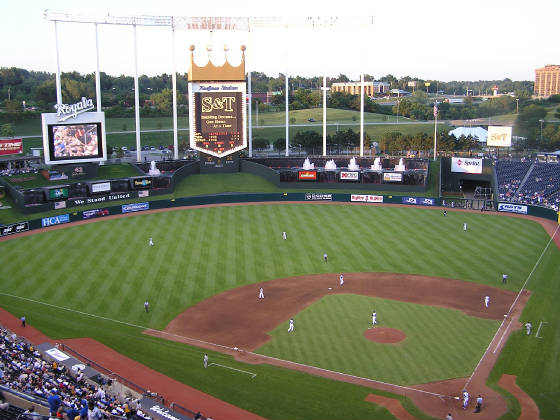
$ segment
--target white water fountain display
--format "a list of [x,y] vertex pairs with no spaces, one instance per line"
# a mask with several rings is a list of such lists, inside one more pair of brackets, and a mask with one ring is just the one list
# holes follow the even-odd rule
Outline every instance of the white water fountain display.
[[403,159],[404,158],[400,158],[399,163],[396,165],[395,166],[394,170],[397,171],[402,172],[406,170]]
[[325,170],[336,170],[337,168],[337,166],[334,160],[330,159],[332,160],[328,160],[325,165]]
[[155,161],[151,161],[149,173],[149,175],[156,176],[160,175],[160,170],[156,168],[156,163]]
[[359,166],[356,162],[356,159],[353,157],[352,157],[349,162],[348,167],[349,170],[358,171],[360,167]]
[[379,157],[376,157],[372,166],[371,164],[371,170],[381,171],[382,169],[381,162]]
[[314,167],[314,163],[310,163],[309,158],[306,158],[303,164],[303,169],[306,170],[310,170],[315,169]]

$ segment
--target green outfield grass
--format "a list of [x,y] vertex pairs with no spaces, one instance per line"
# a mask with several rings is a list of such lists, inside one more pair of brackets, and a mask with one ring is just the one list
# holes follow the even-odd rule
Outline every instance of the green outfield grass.
[[[295,316],[295,332],[288,333],[288,323],[279,326],[270,333],[272,340],[258,349],[258,353],[313,366],[401,385],[410,385],[454,378],[470,376],[500,324],[496,321],[467,316],[461,311],[356,295],[336,295],[324,297]],[[374,309],[377,313],[378,327],[394,328],[406,333],[406,339],[397,344],[373,343],[362,335],[371,325],[371,314]]]
[[[391,418],[386,411],[362,400],[372,390],[264,365],[243,365],[226,356],[210,352],[211,359],[257,373],[255,383],[233,373],[216,371],[209,375],[201,369],[203,351],[199,349],[142,335],[142,329],[65,310],[61,307],[127,322],[141,327],[162,328],[184,309],[213,295],[239,286],[266,280],[306,274],[374,271],[395,272],[441,276],[501,287],[501,272],[510,273],[507,289],[518,290],[528,277],[533,296],[523,317],[538,325],[537,319],[549,320],[545,339],[527,338],[515,331],[490,379],[495,382],[501,373],[519,374],[518,381],[539,404],[542,418],[558,418],[560,411],[555,394],[560,387],[560,367],[556,361],[560,344],[557,303],[560,298],[560,253],[555,246],[549,247],[536,270],[531,272],[549,239],[540,225],[528,220],[476,213],[449,212],[445,219],[439,211],[429,209],[339,205],[268,205],[196,209],[115,219],[17,238],[1,243],[2,261],[0,265],[0,305],[18,316],[27,315],[29,324],[38,328],[55,339],[90,336],[123,353],[174,378],[267,418]],[[283,229],[289,233],[291,247],[280,246],[279,234]],[[411,381],[429,380],[429,373],[419,370]],[[147,297],[153,310],[146,314],[142,304]],[[321,260],[324,251],[330,255],[328,267]],[[513,403],[509,418],[515,417],[518,411]],[[149,247],[146,240],[152,236],[157,246]],[[463,221],[469,223],[469,231],[462,232]],[[363,322],[368,323],[369,305]],[[24,297],[31,300],[22,300],[5,294]],[[330,366],[340,363],[329,358]]]

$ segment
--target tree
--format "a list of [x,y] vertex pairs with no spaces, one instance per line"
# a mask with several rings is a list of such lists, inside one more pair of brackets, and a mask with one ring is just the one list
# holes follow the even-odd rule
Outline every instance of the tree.
[[0,136],[5,137],[14,137],[15,135],[15,131],[12,125],[13,124],[2,124],[4,125],[0,126]]
[[266,149],[269,147],[269,143],[267,139],[258,137],[253,139],[253,147],[256,149]]
[[537,139],[540,138],[540,120],[545,118],[548,110],[544,107],[536,105],[529,105],[520,111],[517,117],[516,126],[519,135],[527,137],[529,140],[528,146],[531,147],[537,144]]
[[150,99],[153,103],[157,110],[163,113],[168,114],[172,113],[173,99],[173,93],[172,89],[166,88],[160,93],[153,93],[150,97]]
[[273,146],[275,150],[280,151],[285,149],[285,138],[278,138],[273,142]]

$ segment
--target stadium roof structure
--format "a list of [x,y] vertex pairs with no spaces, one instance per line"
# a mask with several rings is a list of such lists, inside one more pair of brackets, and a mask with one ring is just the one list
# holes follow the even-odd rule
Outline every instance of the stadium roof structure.
[[457,127],[457,128],[449,132],[450,135],[454,135],[457,139],[462,136],[468,137],[469,135],[474,138],[476,138],[479,142],[483,143],[487,143],[488,131],[481,127]]

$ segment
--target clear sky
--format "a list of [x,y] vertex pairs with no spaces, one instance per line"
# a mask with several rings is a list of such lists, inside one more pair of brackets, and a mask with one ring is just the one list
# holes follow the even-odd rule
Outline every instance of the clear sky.
[[[0,27],[0,67],[20,67],[32,70],[56,71],[56,61],[53,23],[42,18],[45,9],[84,14],[202,16],[308,16],[373,17],[373,24],[361,27],[337,26],[327,31],[294,28],[290,30],[256,30],[250,34],[243,32],[217,32],[212,35],[201,31],[177,31],[176,42],[177,70],[182,73],[188,70],[188,46],[196,45],[196,59],[199,64],[207,59],[206,46],[212,41],[216,62],[223,61],[223,46],[228,44],[230,62],[239,62],[239,46],[246,43],[248,68],[274,76],[287,71],[290,75],[313,76],[336,76],[342,73],[356,81],[361,71],[377,78],[387,74],[442,80],[487,80],[509,78],[513,80],[534,80],[534,70],[547,64],[560,64],[560,0],[470,0],[384,1],[362,0],[261,0],[257,1],[207,0],[188,1],[104,0],[87,1],[30,0],[26,1],[9,1],[3,4],[3,21]],[[93,25],[58,23],[61,70],[88,73],[95,71],[95,31]],[[100,25],[99,30],[100,70],[112,75],[134,75],[134,47],[132,27]],[[139,74],[153,75],[172,72],[170,28],[137,27]]]

